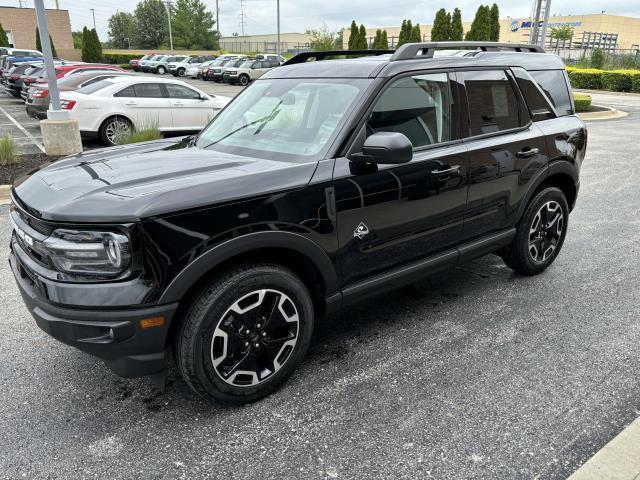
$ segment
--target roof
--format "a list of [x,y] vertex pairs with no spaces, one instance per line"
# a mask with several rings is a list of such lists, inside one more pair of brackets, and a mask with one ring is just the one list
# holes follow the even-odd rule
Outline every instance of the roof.
[[[545,53],[539,47],[512,45],[517,50],[531,47],[531,51],[515,51],[499,50],[494,46],[492,51],[455,49],[432,51],[428,54],[412,56],[403,55],[403,48],[392,54],[371,55],[364,57],[330,60],[324,60],[295,62],[295,57],[283,66],[273,69],[264,75],[262,79],[275,78],[365,78],[388,77],[404,72],[417,70],[450,68],[468,68],[488,66],[505,67],[521,67],[528,70],[543,70],[564,69],[563,61],[557,55]],[[419,44],[426,50],[433,45],[454,45],[452,41],[445,44]],[[412,47],[414,51],[419,45],[406,44],[403,47]],[[459,46],[464,46],[464,42],[460,42]]]

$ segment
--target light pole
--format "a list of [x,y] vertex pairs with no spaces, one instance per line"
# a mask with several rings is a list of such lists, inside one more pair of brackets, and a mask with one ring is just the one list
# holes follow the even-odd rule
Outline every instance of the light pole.
[[92,11],[93,20],[94,30],[98,31],[96,29],[95,13],[95,9],[93,8],[89,9]]
[[277,0],[277,52],[275,52],[279,55],[281,54],[280,33],[280,0]]
[[69,112],[61,110],[59,93],[53,59],[50,41],[43,0],[34,0],[40,39],[44,56],[45,69],[47,74],[47,78],[50,100],[50,105],[47,114],[48,118],[54,120],[65,120],[69,118]]
[[168,18],[169,33],[170,41],[170,49],[172,53],[173,51],[173,40],[172,35],[171,14],[171,7],[172,5],[171,1],[167,0],[165,4],[167,10]]

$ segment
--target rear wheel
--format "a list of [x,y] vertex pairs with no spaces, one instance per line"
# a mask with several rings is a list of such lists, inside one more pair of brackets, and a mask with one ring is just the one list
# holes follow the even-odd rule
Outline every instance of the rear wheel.
[[553,187],[547,187],[539,192],[528,205],[523,216],[518,225],[516,236],[512,242],[502,254],[502,258],[509,267],[523,275],[534,275],[542,272],[553,262],[561,250],[567,232],[569,209],[564,193],[560,189]]
[[304,356],[309,346],[314,323],[311,297],[306,287],[294,273],[278,265],[256,264],[238,267],[211,283],[198,297],[186,316],[180,332],[175,341],[176,359],[182,376],[192,389],[208,400],[236,404],[253,402],[270,394],[284,382]]
[[249,76],[244,74],[239,77],[239,81],[240,85],[245,86],[249,84],[250,80]]
[[133,127],[132,123],[127,118],[120,116],[114,116],[105,120],[100,128],[99,133],[100,138],[103,144],[110,146],[113,146],[119,144],[121,140],[132,132]]

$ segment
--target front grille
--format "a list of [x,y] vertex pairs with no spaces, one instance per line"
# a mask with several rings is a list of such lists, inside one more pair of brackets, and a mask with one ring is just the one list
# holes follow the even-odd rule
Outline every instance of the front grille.
[[21,220],[32,228],[39,233],[43,235],[48,236],[55,230],[55,226],[54,226],[31,215],[26,212],[20,208],[16,206],[15,211]]

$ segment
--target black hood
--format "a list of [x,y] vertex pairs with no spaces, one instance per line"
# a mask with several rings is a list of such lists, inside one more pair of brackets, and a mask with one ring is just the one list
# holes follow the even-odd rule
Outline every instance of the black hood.
[[240,156],[198,148],[178,139],[166,139],[158,141],[92,151],[63,159],[43,166],[14,183],[13,193],[21,203],[35,214],[46,220],[73,222],[134,222],[144,218],[286,190],[304,187],[310,181],[317,163],[300,164]]

